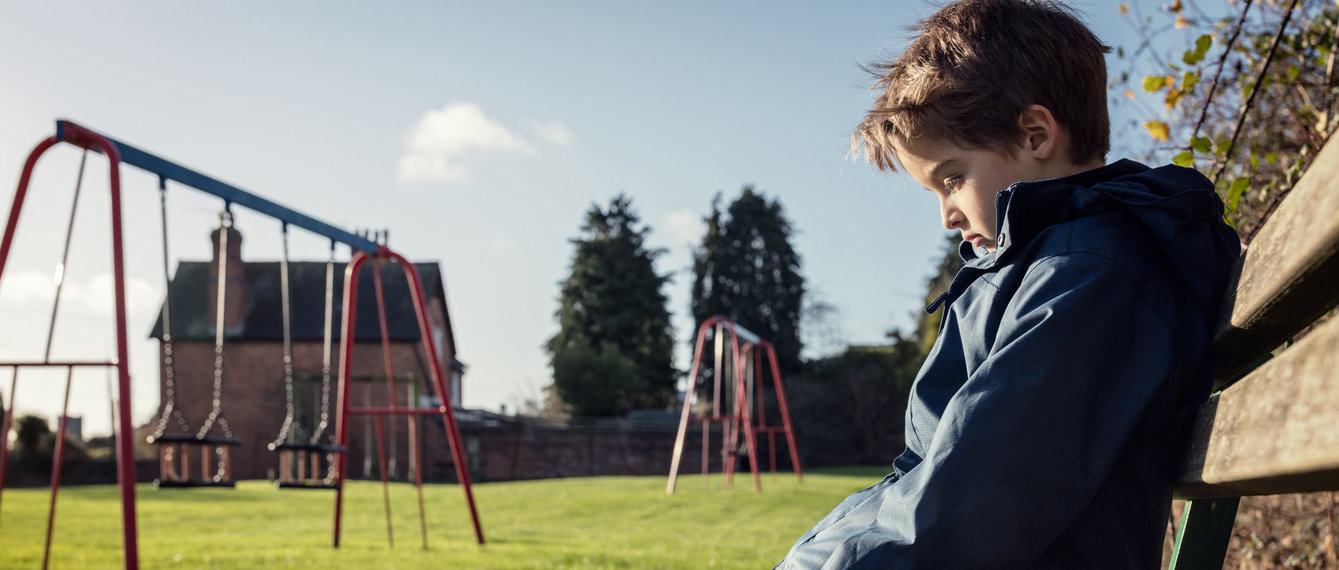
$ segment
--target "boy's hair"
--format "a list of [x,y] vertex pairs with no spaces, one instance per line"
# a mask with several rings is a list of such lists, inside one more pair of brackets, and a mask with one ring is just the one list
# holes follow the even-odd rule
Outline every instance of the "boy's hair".
[[865,68],[879,78],[872,89],[882,91],[853,137],[853,150],[863,149],[868,159],[882,170],[896,170],[893,143],[899,138],[933,137],[949,141],[965,148],[1000,150],[1011,156],[1024,135],[1018,119],[1030,104],[1046,106],[1069,136],[1068,159],[1076,165],[1104,158],[1110,147],[1104,54],[1110,51],[1069,8],[1053,0],[960,0],[944,7],[911,29],[918,34],[910,47],[892,62],[874,64]]

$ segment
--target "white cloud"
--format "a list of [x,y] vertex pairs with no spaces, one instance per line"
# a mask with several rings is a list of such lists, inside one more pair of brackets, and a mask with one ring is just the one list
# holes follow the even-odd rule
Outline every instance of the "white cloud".
[[664,218],[664,225],[678,243],[697,243],[702,239],[704,231],[704,224],[699,213],[692,210],[681,210],[666,214]]
[[[131,277],[126,281],[127,312],[131,319],[156,317],[163,300],[163,290],[145,280]],[[114,289],[112,276],[108,273],[102,273],[93,277],[88,283],[80,288],[78,299],[83,303],[86,309],[98,315],[110,317],[114,316]]]
[[568,146],[575,141],[575,134],[563,123],[556,121],[543,122],[537,121],[532,125],[539,137],[553,146],[564,147]]
[[4,274],[4,280],[0,282],[0,305],[18,308],[30,307],[34,305],[49,305],[54,295],[54,284],[52,275],[32,270],[22,270]]
[[[31,316],[40,316],[44,319],[48,319],[56,288],[53,277],[34,270],[25,270],[5,275],[0,290],[0,306]],[[114,291],[111,273],[99,273],[85,282],[67,278],[63,286],[61,312],[76,317],[111,318],[114,314],[113,296]],[[162,290],[148,281],[132,277],[127,279],[127,312],[130,317],[151,318],[156,315],[162,301]]]
[[478,152],[532,152],[529,144],[506,128],[487,117],[477,105],[469,103],[451,103],[441,109],[428,111],[414,127],[407,140],[405,151],[399,162],[399,181],[404,182],[420,182],[431,181],[460,182],[466,180],[468,176],[464,159],[465,155]]

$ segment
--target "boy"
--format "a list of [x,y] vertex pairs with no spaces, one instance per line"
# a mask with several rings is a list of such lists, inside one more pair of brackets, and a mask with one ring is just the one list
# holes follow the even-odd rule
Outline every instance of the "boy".
[[1241,247],[1235,233],[1222,222],[1222,205],[1208,180],[1193,170],[1176,167],[1151,168],[1126,160],[1103,166],[1109,143],[1104,55],[1108,50],[1069,9],[1047,0],[959,0],[921,22],[915,42],[894,61],[876,66],[879,95],[854,140],[883,171],[900,167],[939,198],[944,227],[962,232],[965,266],[929,311],[944,309],[940,333],[913,386],[906,414],[906,448],[883,481],[846,499],[796,543],[779,567],[978,568],[1157,568],[1188,421],[1209,390],[1208,366],[1203,365],[1230,268]]

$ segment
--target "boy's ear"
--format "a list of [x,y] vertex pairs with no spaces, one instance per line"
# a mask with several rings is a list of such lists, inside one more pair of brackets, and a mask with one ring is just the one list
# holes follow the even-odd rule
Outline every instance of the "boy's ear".
[[1055,155],[1060,149],[1060,128],[1050,110],[1043,106],[1034,104],[1024,109],[1019,118],[1019,124],[1024,133],[1023,151],[1038,159],[1045,160]]

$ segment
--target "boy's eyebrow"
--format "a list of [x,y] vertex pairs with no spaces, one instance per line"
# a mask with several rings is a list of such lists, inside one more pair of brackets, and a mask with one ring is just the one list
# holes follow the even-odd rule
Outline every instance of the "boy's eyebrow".
[[950,158],[936,164],[931,170],[929,176],[929,180],[941,180],[943,176],[943,172],[956,163],[955,159]]

